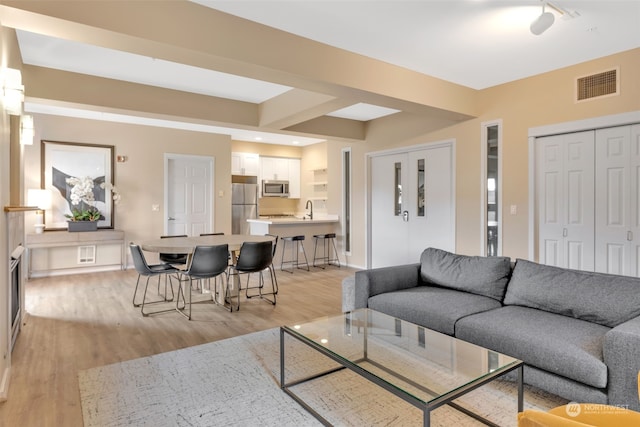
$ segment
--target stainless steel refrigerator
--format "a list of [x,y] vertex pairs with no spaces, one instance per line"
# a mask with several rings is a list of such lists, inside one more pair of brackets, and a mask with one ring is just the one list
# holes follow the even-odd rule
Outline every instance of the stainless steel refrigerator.
[[258,212],[258,193],[257,176],[232,175],[232,234],[250,234],[250,228],[247,219],[253,219],[257,218]]

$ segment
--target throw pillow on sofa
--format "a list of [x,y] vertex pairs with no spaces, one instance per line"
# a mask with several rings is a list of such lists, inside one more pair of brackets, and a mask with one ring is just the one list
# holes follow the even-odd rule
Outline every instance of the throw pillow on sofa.
[[501,302],[504,297],[506,287],[509,280],[511,269],[511,262],[509,257],[487,257],[459,255],[435,248],[428,248],[421,254],[421,278],[425,283],[485,296],[495,299]]

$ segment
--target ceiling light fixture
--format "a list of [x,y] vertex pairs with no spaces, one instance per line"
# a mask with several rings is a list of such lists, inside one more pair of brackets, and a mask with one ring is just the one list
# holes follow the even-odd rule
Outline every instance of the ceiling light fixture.
[[542,14],[539,16],[531,23],[530,28],[531,33],[535,35],[540,35],[552,26],[555,20],[555,16],[550,12],[545,12],[546,1],[543,1],[542,8]]

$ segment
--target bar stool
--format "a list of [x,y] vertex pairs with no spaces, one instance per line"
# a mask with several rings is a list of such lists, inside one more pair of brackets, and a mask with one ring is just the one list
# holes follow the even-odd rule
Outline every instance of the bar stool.
[[[341,265],[337,253],[337,249],[335,243],[336,233],[327,233],[325,234],[318,234],[313,236],[315,241],[314,246],[314,251],[313,266],[324,269],[325,267],[320,265],[316,265],[316,260],[324,260],[324,265],[337,265],[339,268]],[[323,256],[317,256],[317,247],[319,241],[322,241],[323,248],[322,252]],[[333,247],[333,257],[331,257],[331,244]]]
[[[309,266],[306,254],[303,243],[302,243],[305,239],[305,235],[295,235],[297,236],[281,237],[281,241],[283,242],[282,248],[281,271],[286,271],[292,273],[294,268],[302,269],[301,265],[306,265],[306,270],[309,271]],[[291,246],[291,259],[285,261],[285,255],[288,242]],[[301,247],[304,258],[304,262],[299,262],[299,257],[298,257]],[[284,270],[284,264],[291,264],[291,270]]]

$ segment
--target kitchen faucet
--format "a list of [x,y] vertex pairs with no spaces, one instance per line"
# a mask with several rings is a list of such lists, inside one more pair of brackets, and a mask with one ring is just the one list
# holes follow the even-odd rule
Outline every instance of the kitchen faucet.
[[313,220],[313,204],[311,200],[307,200],[305,207],[305,209],[309,209],[310,206],[310,212],[308,215],[310,220]]

